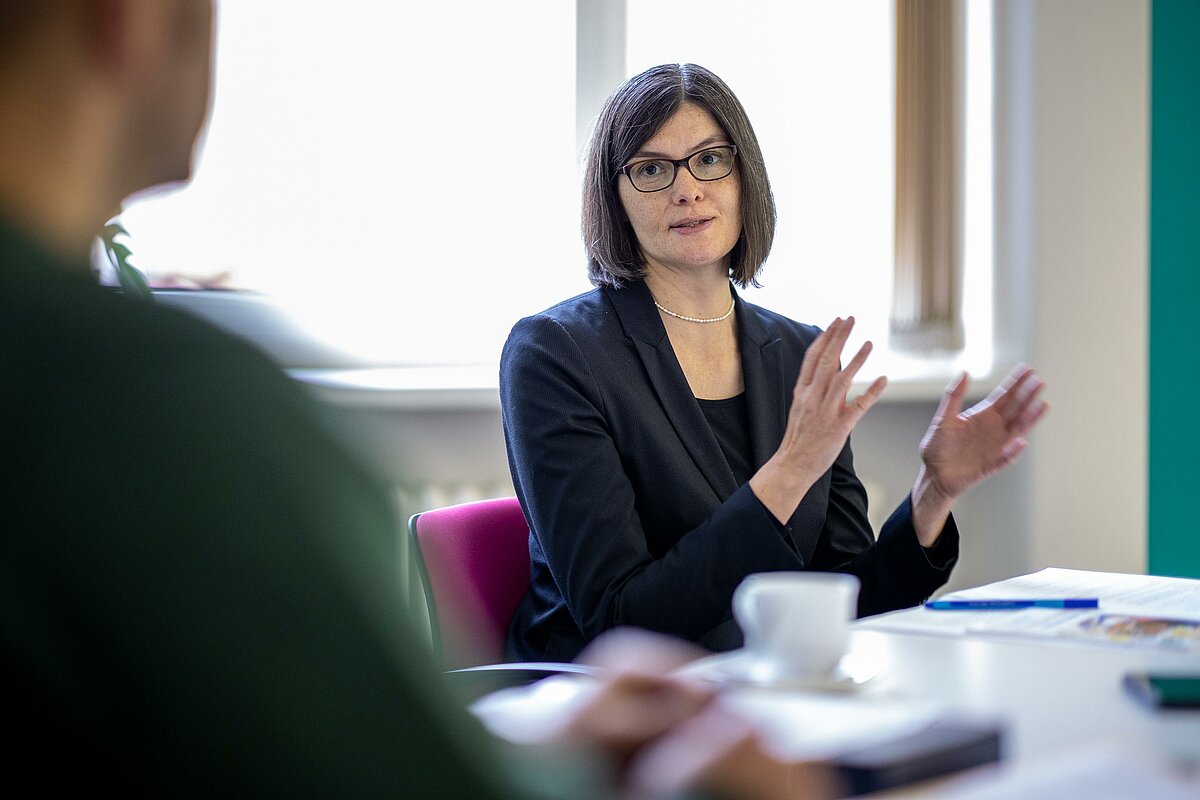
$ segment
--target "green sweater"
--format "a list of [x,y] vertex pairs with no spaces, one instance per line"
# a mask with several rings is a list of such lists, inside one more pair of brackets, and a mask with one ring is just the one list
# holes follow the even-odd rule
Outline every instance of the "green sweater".
[[504,797],[507,765],[479,725],[446,692],[401,603],[395,542],[397,527],[385,495],[321,422],[315,403],[253,348],[184,314],[130,300],[93,283],[85,265],[62,264],[10,227],[0,224],[0,456],[6,489],[0,545],[0,689],[6,770],[10,783],[29,776],[39,789],[120,787],[156,795],[389,796],[433,798]]

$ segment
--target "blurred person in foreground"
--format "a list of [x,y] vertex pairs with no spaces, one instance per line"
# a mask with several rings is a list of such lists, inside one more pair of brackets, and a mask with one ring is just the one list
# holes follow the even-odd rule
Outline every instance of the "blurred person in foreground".
[[7,518],[0,539],[0,709],[5,771],[10,781],[49,795],[72,787],[160,795],[268,793],[273,795],[454,797],[601,796],[621,788],[667,795],[697,789],[737,796],[783,797],[800,782],[816,796],[824,792],[818,772],[777,762],[706,690],[663,675],[680,662],[676,646],[646,639],[610,641],[595,657],[604,670],[586,701],[569,710],[546,736],[593,755],[553,784],[521,785],[512,764],[537,753],[507,754],[447,693],[401,605],[392,543],[396,525],[384,496],[323,425],[313,403],[257,351],[187,316],[124,298],[92,280],[88,252],[107,215],[134,191],[187,179],[209,101],[213,12],[210,0],[0,0],[0,362],[6,372],[0,399]]
[[962,494],[1015,460],[1047,407],[1038,397],[1043,384],[1029,367],[1020,366],[982,402],[964,411],[966,374],[951,382],[920,445],[918,475],[876,539],[868,518],[866,493],[854,469],[849,433],[885,390],[882,376],[855,398],[848,391],[872,349],[868,341],[843,365],[841,357],[855,320],[837,318],[823,331],[746,302],[734,289],[753,286],[772,246],[777,215],[762,153],[746,112],[730,88],[711,71],[693,64],[665,64],[630,78],[605,102],[591,139],[582,202],[583,231],[590,278],[597,288],[516,323],[505,346],[500,369],[501,404],[511,472],[531,533],[532,583],[510,626],[505,657],[514,660],[570,660],[603,631],[623,624],[669,633],[720,651],[741,647],[742,635],[730,615],[736,585],[754,572],[810,570],[848,572],[860,578],[859,616],[916,605],[946,582],[959,554],[959,535],[951,510]]

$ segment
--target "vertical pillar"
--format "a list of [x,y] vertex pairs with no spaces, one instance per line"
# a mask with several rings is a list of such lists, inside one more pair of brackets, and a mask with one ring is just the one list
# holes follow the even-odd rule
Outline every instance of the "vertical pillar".
[[1150,208],[1149,241],[1150,277],[1148,489],[1148,565],[1150,573],[1200,578],[1200,278],[1200,4],[1192,0],[1153,0],[1151,10]]

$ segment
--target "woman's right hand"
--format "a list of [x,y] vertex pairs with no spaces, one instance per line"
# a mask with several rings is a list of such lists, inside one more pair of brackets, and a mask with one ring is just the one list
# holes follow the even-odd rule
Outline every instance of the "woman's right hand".
[[847,399],[851,383],[871,352],[872,344],[866,341],[845,368],[840,366],[842,351],[855,323],[852,316],[844,320],[839,317],[811,344],[806,352],[795,387],[783,439],[777,451],[750,480],[751,490],[780,522],[786,523],[810,487],[830,468],[842,449],[852,429],[878,399],[886,385],[886,376],[877,378],[866,391],[852,400]]

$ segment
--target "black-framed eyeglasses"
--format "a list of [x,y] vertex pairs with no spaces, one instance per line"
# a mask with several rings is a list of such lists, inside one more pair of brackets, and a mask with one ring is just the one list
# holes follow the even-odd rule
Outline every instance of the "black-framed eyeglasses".
[[715,181],[728,176],[733,171],[737,150],[735,145],[721,145],[700,150],[680,160],[662,159],[649,159],[634,161],[620,168],[619,173],[626,175],[635,190],[646,193],[664,190],[673,185],[680,167],[685,167],[698,181]]

